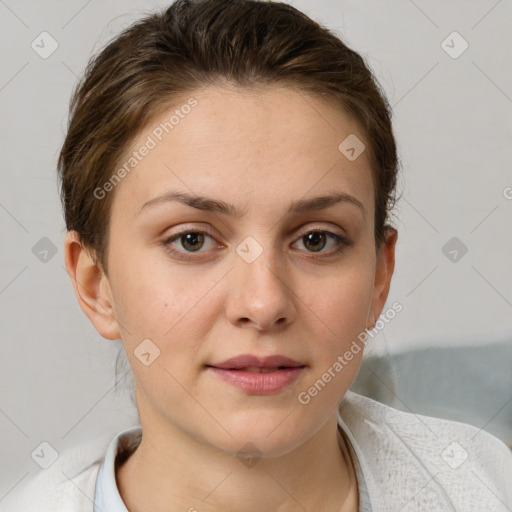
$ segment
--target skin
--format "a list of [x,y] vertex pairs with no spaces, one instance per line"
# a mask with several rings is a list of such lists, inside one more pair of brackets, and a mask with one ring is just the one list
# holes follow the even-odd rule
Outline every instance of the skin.
[[[374,195],[368,150],[351,162],[337,149],[340,142],[353,133],[369,147],[355,120],[323,98],[288,88],[245,89],[211,86],[193,95],[199,103],[117,186],[112,206],[107,278],[73,231],[65,239],[65,260],[80,306],[103,338],[122,339],[134,376],[137,403],[143,434],[141,445],[116,474],[121,495],[130,512],[187,510],[208,511],[357,511],[358,499],[353,463],[343,452],[337,440],[337,406],[355,378],[362,359],[362,350],[305,406],[297,400],[298,393],[308,390],[366,328],[372,328],[383,310],[392,278],[397,231],[392,229],[376,255],[374,235]],[[204,367],[247,352],[260,356],[282,354],[308,365],[296,381],[277,393],[259,396],[235,388]],[[169,190],[213,197],[245,210],[240,218],[204,211],[173,201],[139,211],[143,203]],[[291,201],[324,195],[334,191],[348,193],[362,203],[364,211],[347,201],[328,208],[299,214],[287,213]],[[179,237],[168,246],[193,258],[189,262],[167,252],[164,241],[178,232],[211,229],[202,242]],[[315,228],[347,237],[353,243],[337,253],[335,240],[329,237],[308,243],[303,237]],[[147,367],[133,353],[142,340],[150,338],[161,354]],[[237,254],[236,249],[250,235],[262,247],[262,253],[250,264]],[[248,467],[235,455],[249,442],[258,448],[258,463]],[[140,133],[127,153],[139,148],[153,128],[170,117],[170,108]]]

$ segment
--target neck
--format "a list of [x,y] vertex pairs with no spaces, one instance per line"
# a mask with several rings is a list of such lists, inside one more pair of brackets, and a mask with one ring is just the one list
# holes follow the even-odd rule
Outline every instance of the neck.
[[243,460],[220,451],[214,447],[201,444],[178,429],[164,431],[143,426],[144,435],[138,448],[118,470],[116,477],[121,496],[130,512],[141,512],[146,509],[155,512],[169,512],[179,510],[191,512],[205,512],[230,511],[259,512],[263,510],[275,510],[281,512],[296,512],[306,510],[310,512],[357,512],[357,485],[348,449],[338,433],[336,417],[334,413],[329,419],[312,437],[292,451],[279,457]]

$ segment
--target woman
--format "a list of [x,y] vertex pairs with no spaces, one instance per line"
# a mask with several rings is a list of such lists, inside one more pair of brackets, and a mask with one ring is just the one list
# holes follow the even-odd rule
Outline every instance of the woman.
[[66,265],[80,306],[103,338],[122,340],[133,374],[140,425],[64,454],[19,494],[9,496],[6,511],[229,511],[432,511],[506,510],[512,508],[512,455],[500,439],[466,424],[401,412],[349,391],[361,363],[367,338],[381,314],[401,310],[399,302],[385,308],[394,265],[397,232],[387,221],[394,204],[398,162],[389,106],[373,75],[361,57],[324,28],[287,4],[244,0],[177,1],[164,12],[146,17],[123,32],[91,62],[73,97],[68,132],[58,160],[67,230],[65,245]]

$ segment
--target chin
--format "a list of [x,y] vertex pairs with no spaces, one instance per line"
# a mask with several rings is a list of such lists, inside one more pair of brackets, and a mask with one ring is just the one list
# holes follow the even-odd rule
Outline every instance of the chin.
[[[267,458],[278,457],[292,451],[308,438],[307,432],[303,431],[304,426],[302,422],[302,427],[283,422],[287,415],[281,410],[280,414],[271,414],[265,419],[265,414],[260,411],[244,415],[246,422],[238,418],[234,423],[224,422],[224,426],[231,436],[223,435],[215,440],[210,440],[212,444],[222,451],[232,456],[263,457]],[[294,436],[289,435],[292,431]]]

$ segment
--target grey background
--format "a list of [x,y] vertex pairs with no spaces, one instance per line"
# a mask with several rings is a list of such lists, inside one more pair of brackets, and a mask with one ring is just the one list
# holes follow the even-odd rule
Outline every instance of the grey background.
[[[365,56],[383,86],[394,109],[394,124],[404,170],[398,188],[404,194],[396,211],[399,234],[396,267],[388,304],[399,301],[404,309],[375,337],[353,388],[403,410],[452,418],[484,428],[512,445],[512,383],[509,375],[512,361],[512,198],[511,141],[512,99],[512,1],[485,1],[317,1],[295,0],[290,3],[340,34],[348,44]],[[2,52],[0,83],[0,233],[2,242],[0,273],[0,314],[3,356],[0,360],[0,499],[29,475],[42,470],[29,456],[44,440],[59,451],[101,433],[113,434],[137,421],[137,414],[130,400],[130,380],[123,380],[115,388],[115,361],[121,343],[101,339],[79,307],[63,262],[64,227],[56,182],[55,162],[65,133],[70,92],[89,59],[113,36],[147,12],[170,3],[127,0],[56,1],[0,0],[0,33]],[[45,30],[59,43],[56,51],[44,60],[30,45]],[[455,236],[468,252],[456,262],[443,254],[444,245]],[[456,30],[470,46],[454,59],[441,46],[445,39],[455,53],[462,48],[460,39],[446,38]]]

